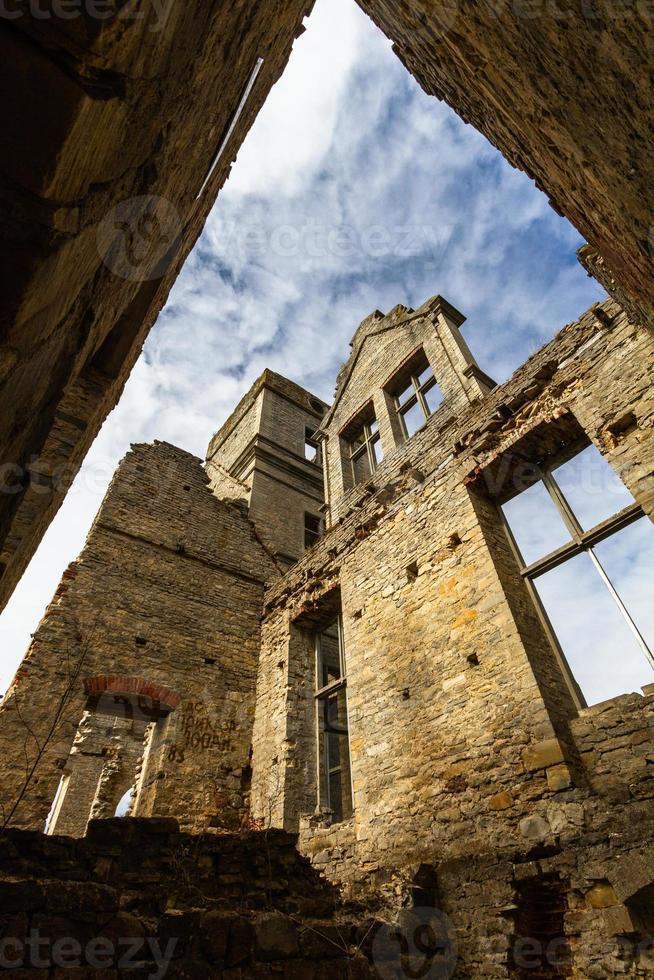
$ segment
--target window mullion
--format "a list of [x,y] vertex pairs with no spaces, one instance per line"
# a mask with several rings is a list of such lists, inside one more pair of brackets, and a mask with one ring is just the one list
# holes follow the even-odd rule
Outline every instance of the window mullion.
[[582,692],[567,661],[565,654],[559,642],[530,574],[527,574],[527,569],[511,528],[501,507],[498,507],[499,515],[509,542],[509,546],[513,553],[519,567],[529,594],[533,603],[536,614],[552,646],[577,709],[586,707],[586,702]]
[[629,628],[635,637],[639,645],[650,665],[654,668],[654,656],[620,596],[602,565],[593,548],[589,547],[587,552],[597,571],[626,621]]
[[550,473],[544,473],[542,477],[543,482],[550,496],[558,510],[566,526],[577,544],[581,544],[584,532],[573,511],[556,481]]
[[422,390],[419,390],[417,394],[417,398],[426,421],[429,418],[431,413],[424,398]]
[[374,443],[376,439],[371,437],[366,443],[368,457],[370,470],[371,474],[376,470],[377,464],[375,455],[374,450]]

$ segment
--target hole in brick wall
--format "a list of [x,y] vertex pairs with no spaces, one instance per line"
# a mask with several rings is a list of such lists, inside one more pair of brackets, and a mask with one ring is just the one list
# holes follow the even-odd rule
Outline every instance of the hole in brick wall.
[[626,906],[629,911],[632,922],[642,936],[650,936],[654,935],[654,883],[650,883],[642,888],[626,901]]
[[147,639],[141,636],[136,636],[135,639],[135,643],[136,645],[141,647],[145,646],[147,643]]
[[572,975],[569,944],[565,932],[564,922],[566,909],[566,898],[563,883],[557,876],[528,879],[518,884],[516,890],[515,930],[509,953],[509,966],[510,976],[522,980],[535,977],[548,978],[568,977]]
[[626,434],[637,426],[637,416],[631,411],[624,414],[607,426],[607,432],[616,439]]
[[215,665],[217,661],[216,660],[215,658],[205,657],[204,660],[205,665]]
[[437,909],[440,905],[440,898],[438,888],[438,883],[436,870],[434,866],[430,864],[423,863],[419,867],[413,880],[411,888],[411,895],[412,903],[415,908],[430,908]]
[[406,572],[407,582],[412,582],[416,580],[419,571],[417,562],[413,562],[406,568]]
[[455,532],[450,535],[448,542],[448,547],[450,550],[454,550],[459,547],[462,543],[459,533]]
[[352,618],[356,620],[361,619],[362,615],[362,610],[360,609],[358,610],[357,610],[352,614]]
[[190,485],[184,485],[183,489],[185,490],[183,491],[190,491],[191,488]]
[[467,655],[467,661],[470,665],[475,666],[479,666],[479,659],[477,654],[473,652]]
[[252,768],[249,763],[242,768],[240,782],[241,788],[241,792],[245,794],[250,792],[252,780]]

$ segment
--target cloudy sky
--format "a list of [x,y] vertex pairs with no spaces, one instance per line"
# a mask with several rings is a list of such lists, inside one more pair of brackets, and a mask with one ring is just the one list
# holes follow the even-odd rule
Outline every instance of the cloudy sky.
[[482,368],[501,381],[560,328],[604,295],[577,263],[574,250],[582,243],[576,231],[549,208],[546,198],[446,106],[426,96],[393,55],[388,42],[351,0],[318,0],[305,34],[297,41],[291,61],[242,148],[232,174],[149,339],[120,402],[103,427],[74,486],[0,621],[0,691],[4,690],[67,564],[78,555],[114,468],[133,442],[165,439],[202,456],[209,438],[265,366],[287,375],[329,401],[339,364],[348,356],[348,342],[359,322],[376,307],[385,312],[400,302],[413,307],[439,292],[469,317],[463,331]]

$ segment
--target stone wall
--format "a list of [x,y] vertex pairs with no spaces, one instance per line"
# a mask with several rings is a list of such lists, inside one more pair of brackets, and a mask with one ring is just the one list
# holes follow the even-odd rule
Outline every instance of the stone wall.
[[324,499],[321,459],[310,460],[305,457],[305,433],[317,429],[327,408],[327,404],[291,381],[266,369],[208,445],[206,466],[216,493],[222,496],[228,488],[228,479],[246,487],[250,515],[261,538],[283,567],[288,567],[305,551],[305,512],[321,518]]
[[[343,906],[338,893],[297,854],[294,837],[280,832],[190,836],[179,832],[173,820],[123,820],[93,821],[86,839],[50,838],[15,830],[0,836],[0,933],[2,968],[15,968],[11,975],[48,976],[55,966],[57,976],[96,976],[205,977],[246,980],[282,976],[296,980],[371,980],[377,975],[369,963],[375,922],[362,909]],[[41,940],[40,948],[30,944],[30,935]]]
[[352,340],[352,354],[339,373],[333,405],[323,420],[320,431],[324,444],[329,521],[334,523],[347,507],[347,494],[354,484],[347,456],[347,430],[368,406],[372,407],[378,424],[385,456],[391,455],[401,446],[405,438],[392,407],[392,394],[386,389],[403,365],[423,350],[444,397],[438,416],[450,417],[453,413],[463,410],[493,387],[494,382],[479,369],[460,332],[465,317],[439,295],[426,301],[417,311],[399,305],[384,316],[377,310],[361,323]]
[[653,196],[652,161],[645,148],[652,142],[650,66],[654,56],[654,44],[648,7],[632,2],[617,6],[604,0],[552,4],[543,2],[479,4],[473,0],[358,0],[361,6],[393,41],[395,52],[428,93],[446,101],[461,117],[481,131],[514,166],[526,172],[549,197],[555,210],[566,216],[603,258],[608,274],[654,324],[654,290],[651,273]]
[[144,755],[151,735],[150,724],[146,719],[115,716],[86,710],[79,724],[48,822],[48,832],[61,835],[84,836],[90,818],[112,818],[125,792],[131,791],[131,797],[135,796],[138,773],[142,770]]
[[[238,826],[245,812],[249,787],[249,756],[259,644],[259,620],[264,588],[279,572],[260,543],[242,505],[216,499],[207,486],[208,478],[198,459],[165,443],[135,446],[119,467],[79,560],[69,567],[0,708],[1,780],[6,815],[15,802],[32,763],[37,766],[11,824],[42,829],[61,776],[75,761],[68,758],[84,709],[109,712],[156,725],[144,764],[135,813],[178,816],[184,827]],[[44,751],[38,757],[35,738]]]
[[[396,904],[409,902],[421,868],[457,929],[463,976],[527,976],[516,963],[528,936],[543,944],[547,938],[537,909],[548,908],[577,976],[647,975],[640,943],[648,933],[628,928],[629,903],[638,890],[625,891],[616,870],[652,844],[653,811],[649,757],[652,752],[651,697],[629,695],[581,713],[520,576],[493,502],[501,461],[544,457],[581,428],[617,470],[646,514],[654,503],[653,404],[648,384],[654,353],[652,335],[633,326],[616,305],[608,301],[593,308],[529,360],[509,381],[455,412],[443,407],[363,484],[350,491],[340,502],[340,517],[321,543],[267,591],[255,715],[252,802],[254,816],[301,832],[300,845],[324,871],[359,895],[374,889]],[[312,637],[323,615],[332,614],[336,595],[343,611],[354,807],[353,819],[329,827],[320,815],[309,816],[317,803]],[[654,860],[643,858],[638,889],[654,881]],[[603,908],[610,909],[616,931],[608,933]]]

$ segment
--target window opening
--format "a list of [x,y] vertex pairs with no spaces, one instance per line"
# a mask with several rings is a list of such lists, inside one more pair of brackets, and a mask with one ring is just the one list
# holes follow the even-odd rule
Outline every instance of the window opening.
[[532,977],[545,978],[563,978],[571,975],[571,958],[569,942],[565,933],[566,897],[563,884],[558,878],[549,877],[523,880],[518,886],[516,897],[515,928],[509,953],[510,976],[519,980],[527,980]]
[[129,815],[132,802],[132,798],[134,793],[134,786],[132,785],[122,795],[116,806],[114,814],[115,817],[125,817]]
[[316,634],[316,707],[319,771],[319,804],[332,812],[332,822],[340,822],[350,817],[353,811],[349,745],[349,736],[342,622],[340,616]]
[[304,451],[305,459],[310,462],[318,464],[320,461],[320,449],[319,444],[314,437],[314,430],[310,427],[306,425],[305,430]]
[[654,574],[654,527],[596,447],[591,444],[570,458],[553,460],[536,472],[537,482],[501,504],[501,511],[514,552],[547,631],[570,668],[588,703],[596,703],[654,682],[654,612],[648,591]]
[[304,519],[304,543],[305,549],[309,549],[319,541],[323,534],[323,522],[320,517],[309,512],[305,512]]
[[391,385],[394,393],[394,401],[405,438],[410,438],[421,428],[442,402],[443,396],[434,376],[433,371],[423,351],[421,352],[408,369],[404,369]]
[[58,814],[61,808],[67,787],[67,784],[70,777],[68,773],[64,773],[60,780],[49,812],[46,818],[43,834],[51,835],[55,826]]
[[367,422],[363,424],[349,440],[349,456],[353,481],[355,485],[369,478],[383,459],[383,452],[377,419],[373,416]]

